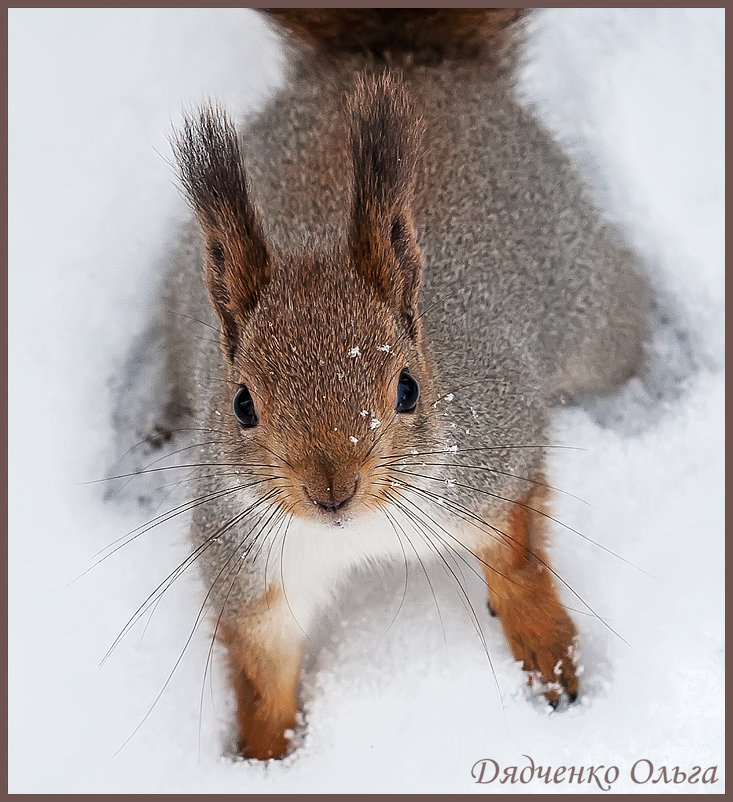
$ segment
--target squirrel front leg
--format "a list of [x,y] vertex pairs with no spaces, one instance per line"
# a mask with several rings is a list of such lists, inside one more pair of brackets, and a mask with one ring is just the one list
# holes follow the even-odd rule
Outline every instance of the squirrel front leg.
[[271,586],[265,595],[236,617],[221,625],[219,635],[228,652],[230,675],[236,699],[238,736],[238,749],[243,756],[258,759],[281,758],[287,753],[289,746],[289,733],[295,729],[298,706],[297,695],[305,637],[286,604],[282,590],[276,586]]
[[571,703],[578,695],[578,680],[574,658],[576,629],[558,596],[544,545],[546,488],[539,485],[515,503],[502,528],[498,526],[491,544],[479,554],[489,590],[489,611],[498,617],[513,654],[530,674],[529,682],[539,681],[543,683],[545,697],[553,707],[557,706],[564,691]]

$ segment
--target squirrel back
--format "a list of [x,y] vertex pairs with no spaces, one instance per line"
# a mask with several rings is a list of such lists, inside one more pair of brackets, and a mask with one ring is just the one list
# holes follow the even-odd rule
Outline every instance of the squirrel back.
[[[272,9],[267,12],[296,37],[292,72],[287,87],[241,137],[244,158],[267,231],[287,247],[336,241],[348,224],[352,180],[346,97],[352,94],[357,76],[389,73],[405,84],[416,117],[423,123],[412,210],[424,263],[420,305],[433,307],[424,320],[436,358],[447,355],[446,380],[460,384],[482,375],[500,352],[530,369],[532,383],[553,400],[608,392],[642,366],[647,291],[633,255],[595,209],[574,169],[539,121],[515,100],[507,53],[515,54],[520,39],[519,12],[509,9],[421,10],[352,10]],[[486,360],[475,352],[488,349]]]

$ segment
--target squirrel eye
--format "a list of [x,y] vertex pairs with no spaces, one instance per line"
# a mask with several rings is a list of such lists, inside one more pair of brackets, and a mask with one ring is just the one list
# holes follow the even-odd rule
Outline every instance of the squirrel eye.
[[233,405],[234,414],[243,428],[251,428],[257,425],[258,419],[250,392],[246,386],[241,384],[234,398]]
[[396,411],[400,413],[414,412],[419,398],[420,391],[418,383],[411,375],[406,367],[401,373],[398,386],[397,395]]

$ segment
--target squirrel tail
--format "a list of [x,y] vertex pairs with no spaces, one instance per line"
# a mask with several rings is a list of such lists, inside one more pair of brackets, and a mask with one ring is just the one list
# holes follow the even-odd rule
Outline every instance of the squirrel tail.
[[261,9],[260,10],[301,43],[316,46],[318,50],[332,56],[349,53],[362,53],[386,60],[407,56],[418,62],[434,62],[446,59],[457,60],[492,60],[503,47],[509,30],[517,20],[526,14],[527,9],[475,8],[471,9]]

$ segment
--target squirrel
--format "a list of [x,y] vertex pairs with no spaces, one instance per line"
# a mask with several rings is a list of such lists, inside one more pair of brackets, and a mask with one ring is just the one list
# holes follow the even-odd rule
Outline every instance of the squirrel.
[[[291,46],[287,84],[241,132],[220,106],[208,105],[186,117],[173,142],[183,188],[199,224],[189,263],[172,264],[168,300],[180,313],[164,337],[173,392],[167,406],[207,435],[199,450],[191,537],[215,616],[215,637],[225,646],[235,698],[238,749],[246,758],[281,758],[289,752],[298,721],[299,676],[309,629],[355,566],[383,561],[426,559],[450,552],[474,563],[486,577],[489,611],[497,616],[513,654],[553,707],[572,703],[579,693],[575,626],[562,603],[545,544],[551,497],[544,463],[552,405],[610,392],[645,368],[648,284],[635,258],[594,207],[569,161],[540,123],[513,95],[512,75],[524,14],[511,9],[263,9]],[[216,328],[215,340],[195,337],[196,320]]]

